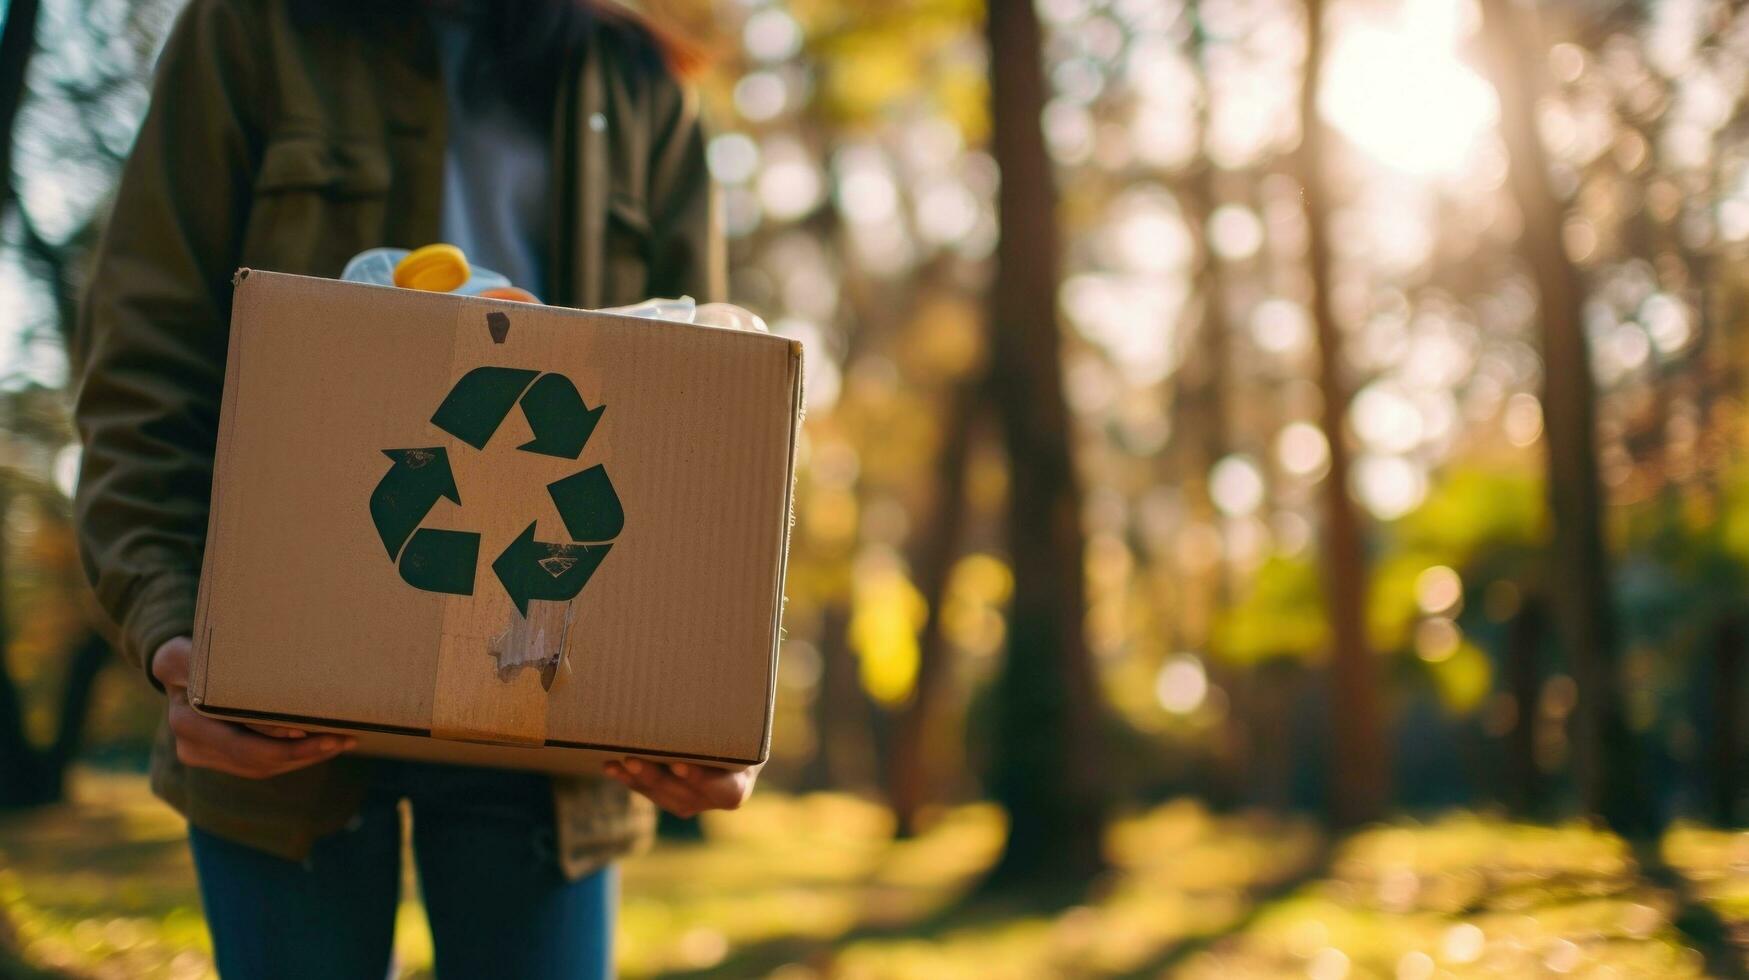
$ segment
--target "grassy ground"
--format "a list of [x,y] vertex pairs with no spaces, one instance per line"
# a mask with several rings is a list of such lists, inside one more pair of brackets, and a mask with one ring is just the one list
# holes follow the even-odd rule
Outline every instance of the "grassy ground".
[[[666,846],[626,866],[619,950],[625,976],[824,978],[1272,977],[1421,979],[1454,976],[1678,977],[1741,974],[1749,929],[1749,835],[1681,826],[1657,848],[1637,854],[1614,837],[1579,826],[1535,827],[1464,815],[1373,829],[1329,845],[1307,824],[1260,816],[1216,816],[1191,801],[1172,803],[1123,819],[1108,837],[1113,870],[1075,903],[1044,910],[1019,902],[966,905],[957,900],[997,852],[1002,830],[999,813],[983,805],[949,810],[922,838],[894,843],[884,809],[844,795],[785,796],[766,792],[738,814],[713,815],[703,844]],[[140,778],[86,772],[77,780],[74,804],[0,821],[0,975],[140,978],[209,976],[207,945],[179,820],[150,798]],[[406,976],[429,975],[431,946],[411,887],[397,935],[397,958]]]

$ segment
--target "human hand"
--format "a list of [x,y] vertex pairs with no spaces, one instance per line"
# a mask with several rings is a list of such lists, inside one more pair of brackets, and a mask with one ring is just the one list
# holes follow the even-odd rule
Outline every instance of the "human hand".
[[735,810],[750,796],[758,776],[760,765],[737,771],[688,763],[664,764],[627,757],[620,761],[610,761],[603,766],[606,774],[646,797],[663,809],[679,817],[691,817],[708,810]]
[[168,724],[175,741],[178,759],[185,765],[210,769],[247,778],[268,778],[322,762],[354,747],[357,740],[345,736],[323,735],[312,737],[303,730],[273,726],[241,725],[209,718],[196,712],[187,699],[189,665],[192,653],[192,640],[187,636],[170,639],[158,648],[151,662],[153,676],[166,687]]

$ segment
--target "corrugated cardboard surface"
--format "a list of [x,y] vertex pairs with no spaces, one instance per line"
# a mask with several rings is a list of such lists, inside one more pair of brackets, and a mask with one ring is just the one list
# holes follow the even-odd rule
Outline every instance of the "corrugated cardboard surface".
[[[791,341],[765,335],[249,271],[237,286],[191,693],[209,713],[524,745],[572,746],[729,762],[761,761],[768,742],[800,381],[800,349]],[[439,499],[419,527],[481,534],[471,596],[424,591],[406,583],[373,524],[369,499],[392,464],[385,449],[443,447],[462,503]],[[431,417],[459,377],[482,365],[560,373],[574,383],[588,408],[605,408],[577,460],[518,450],[533,434],[521,410],[512,408],[482,450],[433,426]],[[547,485],[600,464],[625,510],[624,526],[582,591],[571,602],[533,600],[521,615],[491,566],[532,521],[540,542],[570,542]],[[562,648],[564,659],[544,691],[539,669],[497,670],[507,646],[526,654]],[[553,769],[575,768],[586,754],[547,749]],[[487,325],[491,312],[509,319],[500,343]],[[528,749],[506,750],[506,764],[530,765]],[[456,756],[481,762],[477,744]]]

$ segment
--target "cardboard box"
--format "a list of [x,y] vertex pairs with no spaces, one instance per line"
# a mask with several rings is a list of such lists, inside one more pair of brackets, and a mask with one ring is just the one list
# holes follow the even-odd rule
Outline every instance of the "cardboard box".
[[212,717],[358,734],[361,752],[560,771],[585,771],[624,754],[740,767],[765,760],[769,744],[801,386],[801,346],[779,336],[245,270],[238,272],[189,698]]

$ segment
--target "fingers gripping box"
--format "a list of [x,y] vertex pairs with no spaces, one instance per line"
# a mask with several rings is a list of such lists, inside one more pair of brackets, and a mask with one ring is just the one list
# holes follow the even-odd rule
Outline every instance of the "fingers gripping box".
[[245,270],[237,278],[189,696],[210,717],[356,734],[360,752],[555,771],[586,771],[610,756],[637,755],[743,767],[763,761],[768,751],[802,380],[799,344],[766,334]]

